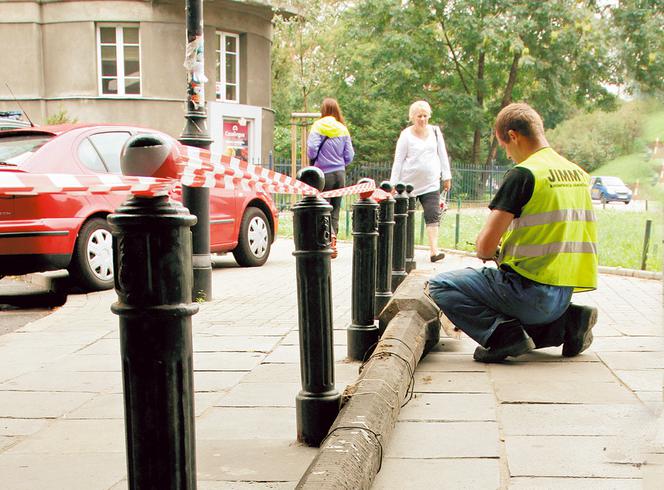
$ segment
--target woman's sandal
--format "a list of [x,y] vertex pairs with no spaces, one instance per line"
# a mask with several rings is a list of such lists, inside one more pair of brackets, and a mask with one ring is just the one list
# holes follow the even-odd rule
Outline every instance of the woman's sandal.
[[430,261],[433,263],[438,262],[436,261],[442,260],[445,256],[446,255],[442,252],[437,253],[437,254],[430,256]]

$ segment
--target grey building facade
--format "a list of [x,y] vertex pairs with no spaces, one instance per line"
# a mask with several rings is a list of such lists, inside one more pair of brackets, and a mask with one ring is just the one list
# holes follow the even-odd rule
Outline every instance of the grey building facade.
[[[158,129],[178,138],[184,126],[186,82],[185,59],[185,0],[132,0],[112,1],[90,0],[0,0],[0,110],[19,109],[7,86],[9,86],[25,111],[36,124],[45,124],[50,117],[65,112],[68,117],[83,122],[131,124]],[[261,0],[205,0],[204,9],[205,75],[209,81],[204,88],[208,106],[210,134],[215,142],[213,149],[230,154],[235,151],[257,163],[266,161],[273,142],[274,117],[271,107],[271,44],[273,7]]]

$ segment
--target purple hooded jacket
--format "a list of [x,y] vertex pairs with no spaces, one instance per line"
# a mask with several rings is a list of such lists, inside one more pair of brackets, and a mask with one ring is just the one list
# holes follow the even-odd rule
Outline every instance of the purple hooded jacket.
[[316,121],[313,125],[307,141],[307,154],[310,160],[316,158],[314,165],[326,173],[344,170],[346,166],[352,162],[354,155],[354,151],[349,133],[346,127],[331,116],[326,116]]

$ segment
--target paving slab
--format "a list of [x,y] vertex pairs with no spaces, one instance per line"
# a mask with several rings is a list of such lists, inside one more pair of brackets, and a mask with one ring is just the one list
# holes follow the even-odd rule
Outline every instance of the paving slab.
[[456,392],[471,393],[489,393],[492,391],[489,377],[487,373],[483,372],[454,372],[424,371],[416,370],[415,375],[415,392],[444,393]]
[[0,418],[0,436],[27,436],[35,433],[42,429],[50,423],[50,421],[43,419],[13,418]]
[[96,395],[92,393],[64,392],[33,392],[11,391],[0,391],[0,418],[54,418],[61,417],[70,411],[80,406]]
[[256,352],[267,353],[273,350],[278,343],[280,342],[281,338],[277,336],[241,336],[219,335],[199,335],[193,337],[193,352]]
[[107,489],[123,479],[126,473],[125,454],[118,452],[110,453],[91,453],[77,454],[74,459],[71,454],[58,454],[26,453],[2,454],[0,461],[0,471],[3,487],[12,490],[57,489],[78,490]]
[[304,446],[289,439],[281,440],[253,439],[241,440],[234,439],[230,440],[205,440],[197,441],[196,453],[198,478],[202,480],[214,480],[254,482],[274,481],[279,482],[298,481],[316,454],[317,449]]
[[398,422],[383,455],[387,458],[411,458],[420,459],[443,458],[499,458],[499,443],[498,426],[496,422]]
[[[300,359],[300,349],[299,345],[280,345],[265,357],[265,362],[272,363],[299,363]],[[334,362],[339,362],[344,361],[347,357],[347,349],[345,345],[333,345]]]
[[220,439],[227,440],[265,439],[296,439],[295,408],[258,407],[241,408],[231,407],[211,407],[196,422],[196,428],[197,440],[216,440]]
[[249,371],[262,362],[265,358],[265,354],[256,352],[198,352],[193,359],[194,370],[201,371]]
[[496,421],[495,399],[492,393],[483,394],[471,393],[415,393],[414,397],[399,413],[398,421],[430,421],[434,422],[459,421]]
[[513,436],[506,439],[505,444],[510,476],[570,477],[583,478],[589,477],[630,478],[643,478],[642,469],[645,458],[637,449],[625,445],[621,439],[611,436],[590,437],[584,436]]
[[[274,382],[277,383],[300,383],[301,379],[299,360],[298,363],[263,363],[259,365],[242,378],[242,382],[247,383],[257,382],[262,383]],[[349,384],[355,381],[358,377],[358,372],[360,364],[356,362],[341,362],[334,364],[334,377],[336,383]]]
[[500,487],[499,464],[498,459],[400,459],[391,457],[384,460],[384,467],[378,474],[372,486],[372,490],[398,490],[449,489],[494,489]]
[[600,478],[545,478],[519,477],[510,479],[509,484],[510,490],[550,490],[554,489],[559,490],[643,490],[641,479]]
[[558,435],[581,436],[622,435],[632,437],[640,437],[642,430],[652,426],[655,420],[652,414],[641,405],[636,403],[611,405],[593,404],[501,404],[498,409],[499,417],[503,432],[506,436],[519,435]]
[[634,391],[646,391],[659,392],[661,393],[664,380],[663,370],[657,370],[653,369],[647,370],[615,370],[614,372],[625,385]]
[[91,420],[57,420],[28,439],[15,445],[6,451],[5,454],[70,454],[109,453],[118,452],[124,454],[125,450],[125,440],[124,421],[111,419]]
[[122,392],[122,380],[120,372],[74,372],[56,371],[48,368],[44,368],[28,374],[22,375],[0,384],[0,391],[38,391],[61,392],[87,392],[91,393],[110,392]]
[[229,392],[216,399],[215,406],[236,407],[295,407],[295,399],[302,386],[298,383],[259,383],[241,383],[232,388]]
[[600,359],[613,370],[640,370],[655,369],[664,370],[664,351],[642,352],[598,352],[597,354]]

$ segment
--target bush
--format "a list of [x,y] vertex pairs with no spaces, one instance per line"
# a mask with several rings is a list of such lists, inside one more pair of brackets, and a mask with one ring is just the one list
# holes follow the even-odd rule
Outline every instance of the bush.
[[641,103],[634,102],[625,104],[614,112],[597,111],[592,113],[579,115],[562,123],[554,129],[546,131],[547,139],[557,151],[589,172],[595,169],[606,162],[619,156],[631,153],[635,150],[635,145],[641,130],[643,108]]

